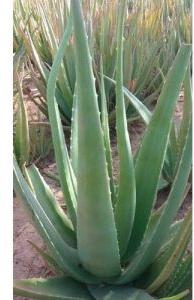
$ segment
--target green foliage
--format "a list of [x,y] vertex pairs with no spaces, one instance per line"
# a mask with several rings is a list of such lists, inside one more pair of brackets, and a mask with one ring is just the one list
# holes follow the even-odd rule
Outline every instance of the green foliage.
[[[123,59],[124,63],[123,72],[123,85],[147,106],[158,97],[170,66],[182,42],[191,43],[191,15],[190,2],[171,0],[156,0],[154,1],[131,1],[131,5],[126,5],[126,16],[124,26]],[[64,31],[67,25],[69,13],[68,1],[58,0],[43,1],[37,0],[16,0],[14,6],[14,47],[15,51],[23,43],[26,55],[29,59],[29,73],[37,88],[44,99],[41,105],[37,104],[44,114],[48,117],[48,110],[46,92],[49,73],[51,68]],[[118,21],[118,11],[119,1],[95,1],[85,0],[83,7],[84,17],[94,72],[97,79],[96,88],[100,103],[101,99],[101,81],[99,77],[100,69],[100,56],[103,67],[103,73],[116,80],[116,65],[117,55],[116,50],[115,25]],[[73,101],[76,79],[75,63],[73,53],[75,39],[71,38],[67,45],[58,74],[55,92],[63,123],[69,125],[71,121]],[[113,85],[106,81],[105,88],[108,112],[111,123],[115,121],[115,114],[116,92]],[[131,120],[138,117],[136,112],[130,104],[126,108],[127,118]],[[37,81],[37,71],[40,77]]]
[[[163,297],[173,297],[164,299],[183,299],[189,293],[181,275],[187,267],[185,253],[190,238],[191,226],[191,213],[189,212],[184,219],[177,224],[174,220],[182,203],[191,167],[191,118],[185,119],[183,128],[184,138],[179,151],[179,157],[169,194],[164,204],[155,213],[154,208],[158,187],[165,161],[176,103],[183,81],[188,82],[187,72],[190,61],[191,48],[188,44],[181,46],[169,71],[153,114],[149,116],[148,126],[135,159],[132,157],[124,103],[122,52],[124,23],[127,1],[123,0],[119,6],[119,17],[117,27],[116,90],[116,129],[118,145],[120,173],[117,190],[111,176],[111,158],[105,90],[102,84],[102,116],[100,116],[91,56],[80,0],[73,0],[67,26],[53,64],[48,80],[47,96],[48,110],[59,177],[64,198],[67,205],[67,215],[57,204],[52,193],[35,166],[25,167],[25,179],[15,159],[14,162],[14,189],[27,205],[42,236],[47,244],[50,254],[44,254],[44,258],[64,274],[61,278],[20,280],[14,283],[15,294],[37,299],[121,299],[138,300],[153,299],[158,296],[169,279],[171,292]],[[71,34],[72,24],[75,44],[76,88],[74,99],[71,148],[70,158],[65,141],[60,114],[60,107],[57,103],[57,77],[60,72],[61,62],[68,47],[68,42]],[[174,286],[173,271],[181,277],[181,284],[178,289]],[[146,119],[146,111],[133,96],[129,94],[136,106],[141,108]],[[146,280],[141,279],[147,271],[149,275]],[[103,82],[103,68],[101,64],[101,81]],[[191,87],[187,84],[188,95]],[[179,264],[184,265],[179,272]]]
[[[24,163],[28,164],[35,160],[37,161],[44,157],[48,155],[52,148],[52,143],[51,139],[48,135],[49,123],[45,122],[38,121],[34,122],[29,120],[32,114],[31,109],[27,109],[27,103],[25,100],[23,90],[23,84],[25,69],[25,63],[24,50],[22,45],[14,55],[13,59],[14,71],[13,77],[14,83],[14,99],[13,103],[14,121],[14,135],[13,139],[14,153],[17,160],[21,168],[24,164]],[[37,117],[41,120],[41,114],[39,110]]]
[[16,71],[15,78],[16,76],[15,81],[17,92],[15,96],[17,107],[16,114],[15,118],[16,118],[15,130],[14,143],[14,150],[16,157],[17,160],[21,168],[25,162],[29,163],[30,149],[30,144],[29,129],[26,108],[23,99],[22,84],[19,77],[18,73]]

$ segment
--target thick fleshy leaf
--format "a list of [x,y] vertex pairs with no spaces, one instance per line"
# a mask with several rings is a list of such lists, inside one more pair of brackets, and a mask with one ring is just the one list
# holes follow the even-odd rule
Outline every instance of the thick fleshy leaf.
[[156,291],[157,296],[159,297],[163,297],[169,295],[173,295],[178,293],[187,289],[192,289],[192,255],[191,253],[185,256],[177,265],[175,270],[171,275],[169,279]]
[[147,270],[145,274],[144,279],[142,279],[142,287],[151,293],[154,293],[169,277],[171,273],[175,268],[177,263],[181,260],[184,255],[186,249],[191,238],[191,211],[184,219],[178,231],[172,240],[167,244],[166,249],[161,253]]
[[[147,240],[145,239],[149,240],[154,231],[158,221],[161,216],[162,212],[162,209],[157,215],[157,213],[152,215],[151,219],[148,226],[147,231],[146,231],[144,239]],[[166,231],[166,235],[164,243],[162,247],[165,247],[167,242],[168,244],[170,240],[175,236],[177,232],[180,228],[181,224],[182,224],[183,220],[178,220],[180,221],[175,221],[170,227],[168,231],[167,233]]]
[[54,224],[56,229],[61,235],[65,242],[71,246],[72,247],[76,248],[76,238],[75,233],[73,230],[71,222],[67,217],[57,202],[52,192],[49,187],[46,183],[36,167],[32,165],[26,169],[27,174],[35,194],[40,204],[44,209],[50,221]]
[[54,60],[52,68],[50,72],[48,80],[47,97],[48,109],[54,148],[55,152],[55,156],[60,180],[61,186],[67,206],[68,212],[69,214],[75,229],[76,229],[76,193],[75,180],[72,167],[70,161],[67,148],[65,143],[63,131],[60,116],[59,109],[55,97],[55,92],[57,76],[59,71],[64,54],[66,48],[68,43],[72,28],[71,17],[68,24],[57,53]]
[[50,269],[56,274],[63,276],[65,272],[63,272],[59,271],[59,270],[58,266],[56,262],[53,258],[53,257],[48,254],[48,253],[44,251],[31,241],[28,240],[28,242],[34,249],[38,254],[39,255],[40,255],[48,266],[49,268]]
[[70,147],[70,153],[71,163],[76,177],[77,175],[78,157],[78,126],[77,109],[77,90],[75,85],[75,87],[73,99],[72,117],[71,122],[71,135],[70,142],[71,140]]
[[37,278],[22,280],[14,280],[14,294],[19,296],[28,297],[28,299],[47,300],[91,300],[93,299],[88,292],[87,287],[83,284],[79,283],[71,278],[62,277],[60,278],[39,279],[35,279]]
[[47,244],[55,261],[56,261],[59,269],[61,271],[65,270],[69,275],[77,279],[77,280],[89,283],[97,283],[100,281],[85,270],[80,266],[80,262],[77,251],[66,243],[57,230],[55,226],[48,217],[44,207],[43,207],[39,201],[32,192],[23,176],[15,159],[14,160],[14,191],[22,198],[28,209],[34,217],[35,221],[38,226],[40,233]]
[[88,288],[93,297],[97,300],[153,300],[154,298],[152,297],[144,291],[142,290],[133,288],[129,286],[122,286],[118,287],[114,286],[97,286],[90,285]]
[[134,254],[130,263],[119,279],[117,279],[117,283],[125,283],[129,282],[134,279],[144,271],[153,260],[164,241],[166,237],[166,233],[172,223],[181,204],[184,197],[184,193],[186,188],[187,182],[190,172],[191,167],[192,151],[192,142],[191,123],[190,128],[187,137],[187,141],[185,146],[182,152],[181,160],[179,162],[179,166],[169,195],[165,203],[164,208],[160,217],[151,236],[149,240],[144,240],[142,244]]
[[94,79],[92,68],[92,61],[89,50],[80,1],[76,0],[72,1],[71,0],[75,42],[75,52],[77,84],[77,98],[78,120],[78,163],[77,182],[78,204],[77,230],[78,250],[79,256],[85,268],[95,275],[106,277],[117,275],[120,273],[120,265],[118,243],[110,192],[109,180],[105,153],[103,137]]
[[102,57],[101,60],[101,80],[100,84],[101,90],[100,92],[101,96],[101,117],[102,127],[104,139],[105,150],[106,154],[106,158],[108,170],[108,172],[110,180],[110,185],[111,197],[113,205],[114,207],[116,200],[115,189],[113,177],[113,171],[112,162],[111,149],[110,140],[109,127],[108,118],[107,103],[105,90],[103,74],[103,70]]
[[[149,236],[151,236],[155,229],[155,227],[160,218],[162,214],[166,204],[165,205],[165,201],[157,210],[153,212],[148,225],[147,229],[145,233],[144,239],[149,239]],[[165,243],[174,237],[174,236],[180,228],[181,225],[184,219],[180,219],[182,220],[175,220],[174,223],[172,223],[169,229],[166,233],[166,236],[164,245],[165,247]],[[187,184],[183,198],[182,202],[183,201],[185,200],[188,193],[191,187],[191,185],[189,184]]]
[[150,216],[151,211],[156,198],[157,187],[159,179],[160,178],[168,142],[174,110],[181,86],[183,80],[190,60],[191,47],[187,45],[183,45],[180,49],[170,69],[153,115],[148,126],[139,151],[138,154],[135,167],[136,181],[137,190],[136,195],[136,211],[133,229],[128,249],[131,254],[135,251],[140,244],[146,229]]
[[125,14],[126,10],[126,6],[127,2],[125,0],[119,2],[119,14],[117,34],[117,49],[116,72],[116,124],[117,138],[119,161],[119,174],[118,193],[117,200],[115,208],[115,221],[118,234],[118,238],[120,253],[121,257],[125,253],[130,237],[132,230],[135,212],[136,198],[135,171],[134,170],[133,159],[129,137],[128,132],[125,106],[123,90],[123,41],[124,19]]

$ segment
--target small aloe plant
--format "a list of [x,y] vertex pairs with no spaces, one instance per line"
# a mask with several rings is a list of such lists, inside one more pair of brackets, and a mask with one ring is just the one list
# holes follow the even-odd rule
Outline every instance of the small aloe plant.
[[[189,45],[182,45],[169,72],[154,112],[151,117],[135,160],[132,155],[127,126],[123,87],[123,62],[122,58],[123,46],[123,26],[127,0],[119,1],[119,18],[117,34],[116,100],[116,123],[120,173],[117,187],[113,179],[107,111],[103,79],[103,71],[101,67],[101,97],[102,115],[100,116],[90,55],[80,2],[79,0],[72,0],[68,24],[49,76],[47,94],[48,108],[57,165],[61,186],[67,208],[67,215],[60,207],[55,200],[54,196],[37,169],[33,164],[24,169],[25,179],[15,159],[14,161],[14,189],[27,205],[33,219],[49,248],[50,254],[44,252],[35,245],[36,250],[42,255],[59,276],[54,278],[42,279],[14,280],[14,294],[36,299],[91,299],[102,300],[109,299],[148,300],[154,299],[173,300],[184,299],[189,293],[191,274],[191,256],[187,254],[187,247],[191,233],[191,211],[184,218],[176,223],[174,219],[184,198],[191,166],[191,114],[184,130],[184,145],[180,149],[180,156],[172,186],[165,202],[158,210],[154,211],[158,187],[166,155],[173,117],[173,113],[183,80],[190,80],[186,75],[189,64],[191,49]],[[64,139],[60,114],[55,97],[55,89],[58,72],[73,27],[75,42],[76,88],[73,113],[70,156]],[[186,101],[191,101],[189,96]]]

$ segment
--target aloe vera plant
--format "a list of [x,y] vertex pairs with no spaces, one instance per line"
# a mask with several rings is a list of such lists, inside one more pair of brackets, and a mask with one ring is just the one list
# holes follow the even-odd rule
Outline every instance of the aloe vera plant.
[[[123,85],[127,88],[146,105],[149,106],[151,102],[157,99],[169,68],[177,52],[181,42],[189,43],[191,39],[190,34],[191,23],[190,8],[185,5],[183,1],[156,0],[158,1],[132,1],[127,8],[127,16],[125,20],[124,43],[124,65],[123,72],[124,76]],[[41,105],[35,98],[34,100],[41,111],[48,117],[48,112],[46,90],[48,83],[48,76],[65,27],[68,19],[68,1],[57,0],[57,1],[42,2],[39,0],[31,1],[16,0],[14,12],[14,45],[17,44],[16,50],[23,41],[26,54],[29,58],[29,73],[42,97]],[[89,42],[90,50],[93,62],[93,68],[95,71],[97,92],[100,102],[100,80],[98,75],[100,71],[99,57],[102,56],[103,69],[105,74],[110,77],[115,79],[116,59],[116,50],[115,27],[118,18],[117,9],[119,1],[97,1],[85,0],[83,7]],[[72,39],[68,44],[60,68],[56,86],[56,99],[59,105],[63,122],[68,125],[70,124],[76,78],[73,54],[74,41]],[[115,91],[110,82],[105,81],[105,89],[108,111],[111,124],[115,122]],[[128,105],[126,109],[127,118],[131,120],[138,117],[132,106]],[[37,74],[40,75],[37,81]]]
[[[16,158],[21,168],[25,164],[29,164],[30,162],[39,160],[43,158],[48,155],[52,148],[52,142],[50,137],[48,137],[48,127],[46,122],[29,122],[29,116],[31,112],[27,111],[23,93],[22,88],[24,66],[23,62],[21,63],[22,58],[21,54],[14,56],[14,118],[14,129],[13,127],[14,135],[13,139],[14,153]],[[21,69],[21,76],[19,76],[19,72]]]
[[[174,219],[183,200],[191,167],[191,115],[184,129],[184,142],[180,150],[180,157],[171,189],[165,203],[155,212],[153,208],[156,201],[158,183],[162,172],[177,98],[189,64],[191,49],[189,45],[182,45],[173,63],[142,141],[135,161],[132,156],[130,142],[128,133],[123,88],[123,62],[122,58],[123,46],[123,27],[127,1],[120,1],[117,35],[116,92],[116,119],[120,174],[117,188],[112,178],[110,143],[108,131],[108,120],[104,86],[101,90],[102,106],[102,115],[100,116],[91,59],[81,6],[79,0],[72,0],[69,21],[51,70],[48,81],[47,98],[56,161],[62,190],[67,207],[67,215],[60,207],[55,200],[54,196],[36,167],[32,165],[25,169],[25,179],[15,159],[14,162],[14,189],[26,204],[42,236],[47,244],[50,254],[46,253],[36,247],[36,249],[58,273],[59,277],[44,279],[14,280],[14,294],[36,299],[111,299],[148,300],[154,299],[173,300],[184,299],[189,293],[187,280],[190,269],[190,256],[187,256],[187,247],[191,234],[191,211],[183,219],[175,223]],[[71,151],[69,155],[64,138],[58,105],[55,96],[55,89],[59,68],[70,37],[72,23],[75,42],[76,83],[72,127]],[[175,273],[181,278],[178,286]],[[103,84],[103,73],[100,78]]]

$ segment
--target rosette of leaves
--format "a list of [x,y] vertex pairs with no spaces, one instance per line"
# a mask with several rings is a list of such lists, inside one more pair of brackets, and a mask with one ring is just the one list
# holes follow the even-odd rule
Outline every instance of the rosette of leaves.
[[[72,0],[71,5],[71,15],[49,77],[47,94],[48,108],[57,165],[62,190],[67,208],[67,215],[60,207],[55,200],[54,196],[36,167],[32,165],[25,168],[25,179],[14,159],[14,189],[25,202],[51,253],[43,253],[41,249],[36,248],[58,274],[58,277],[43,279],[15,280],[14,285],[14,294],[36,299],[83,299],[112,300],[121,299],[136,300],[159,299],[173,300],[184,299],[189,294],[190,272],[190,256],[186,252],[191,233],[191,212],[187,213],[184,219],[177,222],[173,221],[183,200],[191,167],[191,116],[187,126],[184,147],[182,147],[175,177],[166,201],[156,212],[153,208],[157,197],[157,189],[166,155],[173,117],[173,113],[182,83],[188,68],[191,50],[190,45],[182,45],[169,72],[154,112],[148,125],[135,161],[132,156],[126,118],[123,89],[123,78],[122,42],[124,18],[127,1],[120,1],[117,35],[116,98],[116,119],[120,174],[117,188],[113,179],[105,93],[103,87],[103,77],[101,73],[102,87],[102,113],[100,117],[91,60],[81,6],[79,0]],[[71,30],[72,24],[75,39],[76,87],[72,125],[71,150],[69,156],[63,134],[59,110],[55,97],[55,89],[57,76]]]

